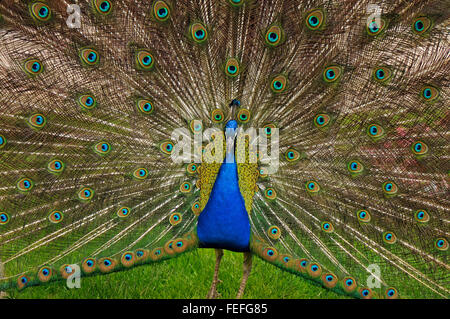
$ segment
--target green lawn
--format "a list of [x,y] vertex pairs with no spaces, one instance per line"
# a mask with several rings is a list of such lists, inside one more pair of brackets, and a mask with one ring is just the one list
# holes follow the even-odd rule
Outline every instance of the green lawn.
[[[14,290],[8,290],[8,298],[168,298],[205,298],[209,290],[214,269],[215,258],[214,249],[198,249],[173,259],[154,264],[140,266],[129,270],[103,275],[82,278],[80,289],[68,289],[62,281],[27,288],[22,291]],[[333,299],[345,297],[313,284],[306,280],[287,272],[280,270],[254,256],[252,272],[248,281],[244,298],[322,298]],[[221,298],[235,298],[241,280],[243,255],[224,250],[224,256],[221,263],[220,278],[224,282],[218,285],[218,290],[221,294]]]

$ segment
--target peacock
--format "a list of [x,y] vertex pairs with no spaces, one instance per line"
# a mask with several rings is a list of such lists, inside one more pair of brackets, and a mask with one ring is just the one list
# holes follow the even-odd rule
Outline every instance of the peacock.
[[55,281],[62,285],[70,279],[120,271],[165,260],[199,248],[215,249],[216,263],[208,298],[218,298],[219,268],[225,250],[244,253],[243,276],[236,298],[245,297],[245,287],[251,272],[253,256],[332,291],[356,298],[448,298],[450,294],[450,269],[448,258],[450,209],[449,112],[447,99],[450,85],[449,2],[444,0],[160,0],[150,1],[100,0],[1,0],[0,13],[0,290],[19,289]]

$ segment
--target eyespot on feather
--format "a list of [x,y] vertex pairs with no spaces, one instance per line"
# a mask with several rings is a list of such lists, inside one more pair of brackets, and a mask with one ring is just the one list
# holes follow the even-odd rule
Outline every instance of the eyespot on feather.
[[357,284],[356,280],[352,277],[345,277],[342,281],[342,286],[346,292],[352,292],[357,289]]
[[433,24],[432,20],[429,18],[425,16],[419,16],[414,19],[412,24],[412,28],[413,32],[419,35],[424,35],[432,28]]
[[196,43],[202,43],[206,41],[208,37],[208,33],[206,28],[202,23],[196,22],[191,25],[189,29],[191,37]]
[[124,252],[121,257],[121,263],[124,267],[128,268],[134,265],[135,261],[135,256],[134,252],[127,251],[129,252]]
[[444,251],[448,250],[449,245],[447,239],[443,238],[437,238],[435,241],[434,245],[436,249],[441,250],[439,251]]
[[95,49],[91,48],[82,48],[79,53],[79,56],[83,65],[90,67],[92,67],[98,65],[99,61],[100,61],[99,54]]
[[52,13],[50,7],[44,3],[40,2],[33,2],[35,3],[30,3],[29,8],[29,9],[31,16],[35,21],[40,22],[46,22],[50,20],[52,16]]
[[272,187],[268,187],[268,189],[267,187],[264,193],[265,197],[269,200],[275,200],[277,196],[276,190]]
[[91,258],[86,258],[82,263],[82,267],[83,272],[88,274],[94,272],[96,269],[97,263],[95,259]]
[[428,212],[427,211],[423,209],[420,209],[415,211],[414,216],[415,220],[420,223],[426,223],[430,220],[430,216]]
[[159,247],[158,248],[154,248],[150,253],[150,258],[154,261],[156,261],[160,259],[164,256],[164,252],[163,248]]
[[326,67],[323,72],[323,80],[328,83],[332,83],[337,81],[340,78],[343,71],[342,67],[341,67],[337,65],[333,65]]
[[109,154],[111,150],[111,145],[107,142],[103,141],[99,141],[99,142],[95,144],[93,149],[95,153],[102,156],[105,155]]
[[54,224],[58,224],[59,223],[63,220],[64,216],[61,211],[57,210],[55,210],[51,212],[48,217],[50,222]]
[[152,101],[145,99],[138,99],[136,102],[136,104],[138,111],[146,115],[148,115],[152,114],[154,110],[154,106]]
[[366,31],[368,35],[373,37],[378,35],[382,33],[385,29],[387,27],[387,23],[385,19],[381,18],[379,20],[379,25],[375,19],[370,22],[371,23],[366,24]]
[[5,225],[10,221],[10,219],[9,214],[8,214],[5,212],[0,212],[0,226]]
[[359,289],[359,295],[364,299],[371,299],[373,294],[372,290],[370,288],[364,287]]
[[385,293],[385,297],[388,299],[397,299],[398,297],[398,292],[395,288],[391,287],[387,289],[386,289]]
[[316,278],[320,276],[322,272],[322,270],[321,266],[317,263],[313,262],[315,263],[310,263],[308,267],[307,268],[307,272],[312,278]]
[[316,181],[312,180],[305,182],[305,187],[309,194],[315,194],[319,192],[320,191],[320,187],[318,183]]
[[170,13],[170,8],[166,2],[164,1],[156,1],[153,6],[153,14],[156,20],[160,22],[163,22],[168,20],[170,16],[171,12]]
[[32,114],[28,119],[27,122],[30,127],[34,129],[42,129],[46,124],[46,119],[44,115],[40,113],[34,113],[36,114]]
[[170,140],[165,141],[161,142],[159,147],[161,152],[166,155],[170,155],[172,153],[174,145],[173,144]]
[[372,76],[375,81],[379,83],[384,83],[388,81],[392,76],[392,72],[390,68],[386,66],[381,66],[374,69],[373,74]]
[[327,127],[330,122],[331,119],[329,115],[325,113],[320,113],[315,116],[314,121],[315,126],[319,128],[323,128]]
[[77,194],[78,195],[78,199],[84,202],[88,202],[89,201],[93,198],[94,194],[94,190],[88,187],[81,187]]
[[358,210],[356,213],[356,215],[359,221],[365,223],[367,223],[371,221],[371,216],[369,212],[367,210],[363,209],[364,210]]
[[113,5],[111,1],[109,0],[92,0],[92,5],[96,13],[102,16],[106,16],[110,14],[112,11]]
[[223,122],[225,117],[224,112],[220,109],[215,109],[211,114],[211,120],[215,123],[221,123]]
[[397,240],[397,238],[395,234],[393,232],[387,231],[388,232],[384,232],[382,236],[383,237],[383,241],[388,244],[395,244]]
[[144,71],[147,71],[152,70],[155,64],[155,60],[153,56],[149,51],[144,49],[141,49],[136,51],[135,56],[136,65],[136,69]]
[[94,96],[90,94],[83,94],[78,97],[77,101],[80,106],[83,110],[91,110],[96,107],[97,103],[97,102]]
[[279,45],[283,42],[284,38],[284,34],[283,29],[279,26],[277,25],[273,25],[267,29],[265,36],[265,40],[266,44],[272,47],[275,47]]
[[7,143],[7,142],[6,138],[2,135],[0,133],[0,149],[2,149]]
[[43,64],[42,63],[39,59],[33,58],[29,58],[31,59],[28,59],[23,62],[23,68],[26,73],[31,77],[33,77],[43,72],[44,68]]
[[226,75],[229,77],[233,78],[239,75],[240,71],[240,65],[239,61],[235,58],[230,58],[226,61],[224,69]]
[[337,285],[338,281],[338,280],[337,276],[331,273],[326,273],[321,276],[321,278],[322,282],[325,287],[330,288],[330,289],[335,287]]
[[169,221],[172,226],[175,226],[181,223],[182,221],[182,215],[180,213],[176,212],[175,212],[171,214],[169,218]]
[[119,218],[125,218],[129,216],[131,212],[131,209],[128,207],[120,207],[117,211],[116,213]]
[[148,174],[148,170],[142,167],[138,168],[133,171],[133,178],[137,180],[143,180],[147,178],[149,173]]
[[98,267],[102,273],[108,273],[114,270],[117,264],[116,260],[113,259],[108,257],[103,257],[105,258],[100,258],[98,261]]
[[271,88],[274,93],[280,93],[286,90],[287,86],[287,79],[283,74],[282,76],[281,74],[274,77],[271,82]]
[[243,108],[239,110],[237,117],[239,122],[243,124],[248,123],[250,121],[251,115],[250,111],[246,109]]
[[268,236],[272,239],[276,240],[280,238],[281,236],[281,231],[279,227],[275,226],[270,226],[267,232]]
[[305,23],[308,28],[309,29],[313,31],[317,30],[323,27],[325,20],[325,14],[323,10],[319,9],[315,9],[306,15]]
[[191,209],[195,216],[199,216],[201,212],[200,204],[199,201],[197,201],[192,204]]
[[393,196],[397,195],[398,191],[398,186],[392,181],[387,181],[383,183],[382,186],[383,191],[386,196]]
[[427,154],[429,149],[428,146],[428,145],[421,141],[416,141],[411,145],[411,149],[414,155],[418,156],[419,157],[423,156]]
[[50,281],[53,275],[53,271],[50,267],[46,266],[44,266],[40,268],[38,272],[38,276],[37,276],[40,282],[46,282]]
[[34,186],[34,182],[30,179],[25,177],[20,179],[19,180],[16,185],[18,190],[21,192],[29,192]]

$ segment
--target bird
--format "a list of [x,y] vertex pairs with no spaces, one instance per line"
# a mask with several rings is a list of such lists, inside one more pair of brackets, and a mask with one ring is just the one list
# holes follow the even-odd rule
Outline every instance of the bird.
[[426,0],[171,0],[139,1],[111,0],[3,0],[0,9],[0,290],[23,289],[55,281],[64,286],[64,281],[142,267],[198,249],[214,249],[216,258],[211,286],[206,298],[220,297],[219,269],[225,249],[243,254],[242,279],[236,297],[243,298],[254,257],[336,293],[361,299],[448,298],[450,289],[448,254],[449,220],[449,118],[448,97],[450,84],[449,13],[448,1]]

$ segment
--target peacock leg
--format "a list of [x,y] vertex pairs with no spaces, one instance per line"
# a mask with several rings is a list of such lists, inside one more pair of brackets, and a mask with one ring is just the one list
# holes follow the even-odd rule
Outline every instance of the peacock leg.
[[223,250],[221,249],[215,249],[216,257],[216,261],[214,274],[212,284],[209,292],[207,296],[207,298],[212,299],[216,299],[219,295],[219,294],[216,289],[217,285],[220,281],[218,277],[219,269],[221,260],[223,256]]
[[243,275],[239,290],[237,295],[236,298],[239,299],[241,298],[244,292],[246,285],[246,283],[250,274],[252,266],[252,256],[251,252],[244,252],[243,274]]

